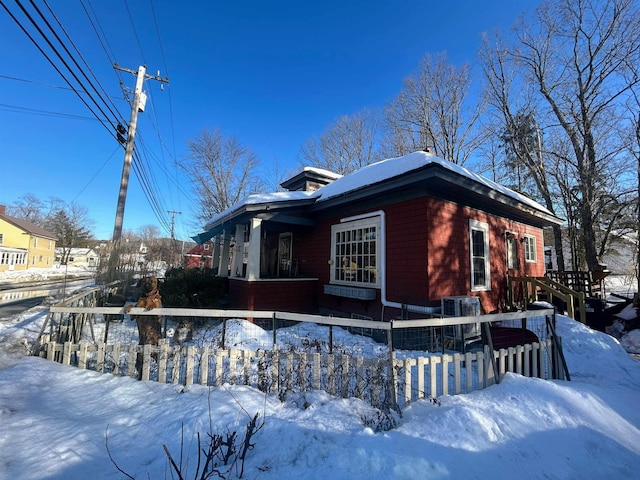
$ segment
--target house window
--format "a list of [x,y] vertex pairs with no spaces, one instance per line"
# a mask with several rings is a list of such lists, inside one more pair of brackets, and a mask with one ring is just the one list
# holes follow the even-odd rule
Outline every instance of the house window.
[[37,248],[38,246],[38,238],[36,238],[38,237],[34,238],[34,248]]
[[525,235],[523,241],[524,239],[525,255],[525,260],[528,262],[537,262],[536,249],[536,236]]
[[517,241],[515,237],[510,236],[506,238],[507,260],[507,269],[518,269],[517,246]]
[[380,280],[377,271],[379,249],[378,245],[380,229],[380,217],[374,217],[352,222],[346,222],[332,226],[332,245],[331,256],[332,262],[330,279],[332,283],[353,284],[370,287],[380,287]]
[[0,233],[0,245],[3,244],[3,235],[4,234]]
[[469,220],[470,234],[470,246],[471,278],[471,291],[489,290],[490,286],[489,264],[489,242],[488,227],[487,223]]
[[209,245],[210,244],[207,243],[203,244],[203,249],[206,251],[210,250],[209,249]]

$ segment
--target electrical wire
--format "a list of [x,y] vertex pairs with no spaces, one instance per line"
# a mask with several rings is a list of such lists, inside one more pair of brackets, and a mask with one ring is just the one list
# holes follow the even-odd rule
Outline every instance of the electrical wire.
[[[99,116],[87,102],[64,74],[42,48],[32,35],[28,32],[24,26],[13,14],[7,7],[4,2],[0,2],[0,4],[23,32],[69,86],[91,112],[94,116],[116,140],[115,125],[107,118],[103,110],[99,108],[99,109],[105,118],[104,119]],[[32,18],[20,3],[21,2],[17,1],[18,5],[25,14],[54,51],[59,55],[59,54],[51,44],[42,31],[35,23]],[[98,106],[94,99],[89,95],[95,105]],[[106,121],[110,123],[112,127],[110,127],[104,122]],[[74,77],[77,81],[77,76],[71,72]],[[68,70],[69,66],[63,61]],[[84,89],[87,94],[89,93]]]
[[13,112],[18,113],[23,113],[44,116],[48,116],[81,120],[98,121],[96,118],[64,113],[31,108],[7,104],[0,104],[0,110]]
[[[37,9],[43,19],[47,24],[72,60],[80,70],[84,77],[90,84],[96,93],[103,99],[108,99],[110,104],[113,108],[109,108],[110,112],[117,118],[123,121],[123,117],[114,103],[93,71],[90,65],[86,61],[74,42],[60,21],[47,2],[47,0],[43,0],[46,6],[52,16],[56,21],[59,27],[65,35],[67,39],[71,44],[75,51],[82,61],[86,68],[87,69],[103,93],[99,93],[89,78],[84,74],[84,70],[78,65],[73,56],[67,49],[64,44],[53,30],[38,8],[34,4],[33,0],[31,0],[32,5]],[[119,111],[117,115],[113,111],[113,110]]]
[[[15,0],[19,8],[63,66],[59,66],[45,50],[41,44],[27,29],[24,23],[19,20],[3,2],[0,3],[4,9],[69,87],[80,99],[95,118],[85,117],[22,107],[0,103],[0,108],[31,114],[99,121],[112,137],[117,140],[115,125],[119,123],[125,123],[122,115],[61,22],[46,0],[44,2],[58,29],[63,33],[59,34],[40,8],[31,0],[29,0],[37,15],[30,14],[19,0]],[[140,183],[142,190],[158,221],[167,231],[171,230],[170,222],[166,214],[167,209],[163,204],[164,197],[157,194],[160,190],[152,163],[153,157],[140,136],[133,154],[132,165],[134,172]],[[148,92],[152,105],[153,116],[150,123],[156,132],[161,149],[162,161],[155,158],[155,162],[163,172],[167,183],[166,191],[172,192],[170,181],[177,189],[179,194],[189,197],[177,180],[177,175],[170,175],[164,160],[164,150],[171,155],[175,167],[175,141],[172,102],[169,93],[172,141],[174,153],[172,154],[162,140],[152,94]],[[111,64],[117,63],[101,24],[89,0],[86,0],[88,7],[79,0],[102,48]],[[151,1],[151,8],[164,66],[167,70],[165,57],[155,11]],[[144,60],[144,53],[134,25],[133,18],[125,0],[127,11],[139,48]],[[75,198],[82,194],[113,156],[114,152],[80,191]],[[33,83],[40,83],[14,77],[0,76],[4,78]],[[63,67],[79,86],[74,86],[70,78],[63,71]],[[114,69],[122,85],[124,85],[120,72]],[[36,19],[38,15],[47,28],[42,27]],[[62,49],[71,60],[67,61],[61,54]],[[55,41],[44,32],[46,28],[55,39]],[[53,88],[67,88],[52,85],[40,84]],[[92,78],[85,74],[86,69]],[[56,40],[60,47],[53,44]],[[81,73],[76,74],[74,67]],[[81,67],[80,62],[86,67]]]

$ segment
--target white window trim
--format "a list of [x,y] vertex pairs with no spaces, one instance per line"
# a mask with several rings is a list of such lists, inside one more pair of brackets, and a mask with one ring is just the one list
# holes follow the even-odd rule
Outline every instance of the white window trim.
[[507,266],[507,269],[513,270],[518,269],[519,264],[518,259],[518,240],[514,237],[507,237],[505,242],[506,244]]
[[[489,228],[487,223],[471,219],[469,221],[469,237],[470,281],[471,291],[486,291],[490,290],[491,283],[490,274],[490,261]],[[486,284],[478,286],[474,285],[474,273],[473,250],[473,238],[472,234],[473,230],[482,231],[484,235],[485,267],[485,274]]]
[[[381,220],[379,216],[375,216],[366,218],[332,225],[331,230],[331,250],[330,273],[330,283],[357,287],[370,288],[381,288],[381,246],[384,239],[381,238]],[[364,282],[348,281],[336,279],[334,264],[336,256],[336,245],[335,238],[337,232],[348,231],[359,228],[366,228],[369,227],[376,227],[376,250],[375,255],[376,275],[376,279],[375,283],[369,282]]]
[[[537,263],[537,237],[533,235],[524,235],[525,251],[525,261],[528,263]],[[533,258],[530,258],[527,252],[532,254]]]

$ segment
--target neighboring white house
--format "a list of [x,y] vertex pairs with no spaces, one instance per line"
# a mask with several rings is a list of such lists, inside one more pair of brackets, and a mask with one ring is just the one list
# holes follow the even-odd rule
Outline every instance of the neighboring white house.
[[[99,262],[99,256],[92,248],[71,248],[69,252],[67,264],[69,265],[85,267],[97,267]],[[55,248],[55,264],[60,265],[61,263],[64,250],[63,248]]]

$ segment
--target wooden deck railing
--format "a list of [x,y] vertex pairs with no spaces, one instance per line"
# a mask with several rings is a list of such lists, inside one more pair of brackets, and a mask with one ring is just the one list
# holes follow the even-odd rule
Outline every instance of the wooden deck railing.
[[558,299],[566,305],[566,311],[568,316],[581,322],[586,324],[585,294],[582,292],[575,291],[556,281],[546,277],[508,277],[508,301],[514,307],[525,309],[533,302],[541,300],[544,293],[544,300],[550,303],[554,304],[554,299]]

